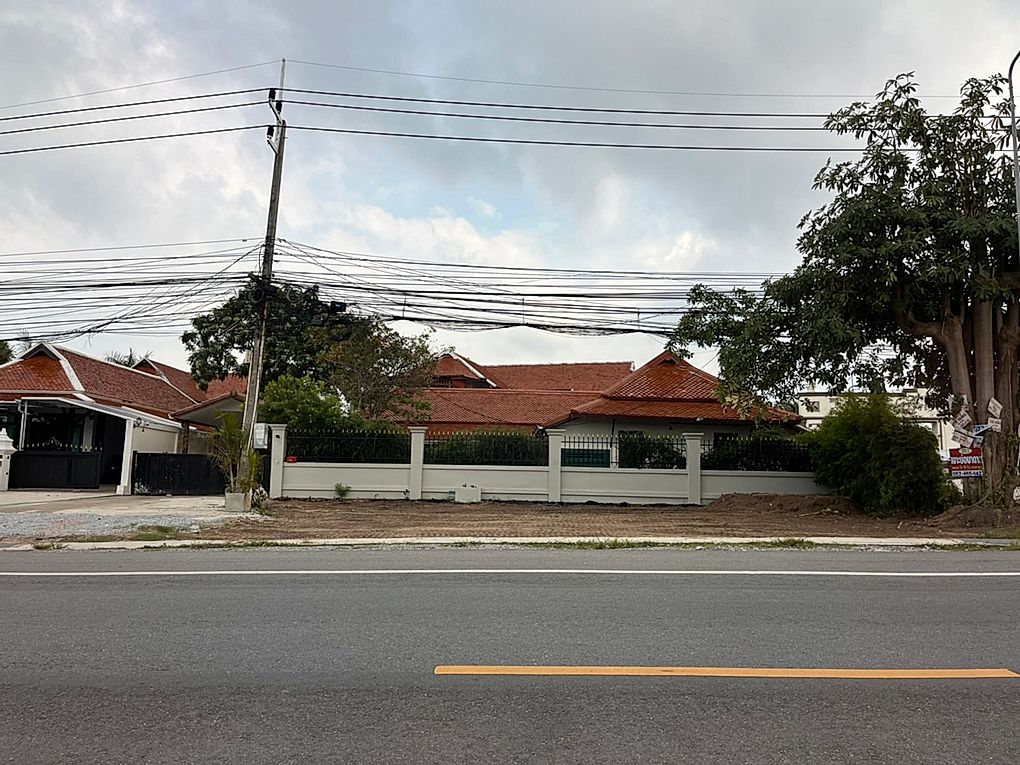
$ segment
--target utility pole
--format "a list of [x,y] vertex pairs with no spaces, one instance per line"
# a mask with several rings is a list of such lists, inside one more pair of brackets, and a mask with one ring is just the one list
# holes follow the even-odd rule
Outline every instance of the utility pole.
[[275,155],[266,231],[259,279],[261,288],[253,290],[260,298],[257,303],[258,330],[253,345],[249,362],[246,395],[242,423],[243,445],[238,474],[238,482],[244,487],[253,472],[249,457],[259,399],[261,378],[263,371],[269,298],[272,293],[272,277],[286,135],[286,123],[282,116],[286,60],[282,58],[279,89],[269,91],[269,105],[276,118],[275,126],[271,126],[268,131],[267,140]]

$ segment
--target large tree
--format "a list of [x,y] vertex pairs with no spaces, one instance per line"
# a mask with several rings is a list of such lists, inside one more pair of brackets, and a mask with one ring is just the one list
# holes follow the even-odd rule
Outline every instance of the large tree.
[[360,412],[366,419],[407,418],[424,417],[429,409],[420,394],[430,383],[434,375],[438,354],[425,336],[409,337],[400,334],[378,321],[367,320],[354,326],[349,339],[326,346],[321,356],[324,378],[344,397],[354,411]]
[[798,247],[804,259],[792,274],[765,283],[762,290],[720,293],[701,286],[691,292],[691,311],[681,319],[671,343],[678,352],[690,345],[719,346],[722,399],[742,408],[763,401],[791,401],[798,386],[811,382],[839,391],[855,384],[877,390],[886,385],[928,387],[929,401],[947,414],[965,411],[976,422],[987,422],[992,397],[1002,404],[1002,432],[986,434],[986,480],[970,487],[972,499],[1008,501],[1016,484],[1018,365],[1020,342],[1020,280],[1012,164],[1006,152],[1008,103],[1002,98],[1003,78],[971,79],[962,87],[960,103],[950,114],[929,114],[917,99],[912,74],[891,79],[873,103],[856,102],[830,115],[826,128],[866,142],[860,159],[826,164],[816,177],[815,188],[828,193],[832,200],[803,217]]
[[[253,281],[219,307],[192,319],[192,329],[183,334],[182,340],[188,352],[192,372],[201,387],[206,387],[210,381],[232,375],[246,376],[248,364],[247,355],[252,348],[258,327],[257,303],[266,297],[263,289]],[[285,375],[300,377],[317,372],[322,339],[314,330],[320,324],[327,309],[320,299],[317,287],[303,288],[282,284],[269,299],[263,383],[269,382]]]
[[[431,383],[438,355],[431,347],[427,337],[405,337],[374,318],[345,313],[338,306],[321,301],[316,288],[303,289],[281,283],[269,298],[263,385],[267,385],[286,377],[301,379],[304,385],[324,384],[348,403],[350,411],[371,419],[422,416],[427,408],[419,393]],[[246,353],[251,349],[257,324],[255,313],[257,286],[248,286],[221,306],[192,319],[193,329],[183,335],[193,374],[202,386],[231,374],[246,375],[247,367]],[[286,389],[297,394],[291,383],[273,389],[274,394]]]

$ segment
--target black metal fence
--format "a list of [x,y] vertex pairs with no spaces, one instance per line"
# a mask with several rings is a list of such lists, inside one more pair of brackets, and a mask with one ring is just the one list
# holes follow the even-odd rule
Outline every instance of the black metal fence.
[[357,463],[410,464],[410,437],[408,433],[385,431],[335,431],[327,433],[287,432],[287,457],[294,457],[300,462]]
[[701,466],[703,470],[771,471],[779,472],[812,472],[813,466],[808,447],[792,439],[782,438],[760,438],[750,437],[727,439],[705,448],[701,458]]
[[226,488],[226,478],[214,461],[204,454],[134,453],[132,478],[133,482],[132,490],[133,494],[150,495],[205,496],[223,494]]
[[65,450],[54,451],[37,450],[16,451],[12,456],[9,486],[13,489],[97,489],[100,485],[101,451],[86,452]]
[[685,439],[681,436],[661,435],[651,435],[640,433],[624,433],[617,436],[569,436],[564,438],[561,461],[563,467],[615,467],[637,469],[685,469],[687,464]]
[[534,466],[548,466],[548,441],[546,437],[514,432],[477,431],[451,434],[446,436],[428,438],[425,443],[424,462],[428,464],[453,465]]

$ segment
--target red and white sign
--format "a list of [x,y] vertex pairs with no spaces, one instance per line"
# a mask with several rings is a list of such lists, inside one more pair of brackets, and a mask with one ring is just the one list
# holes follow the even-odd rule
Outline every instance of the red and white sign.
[[954,479],[960,478],[983,477],[983,456],[981,448],[963,448],[949,449],[950,477]]

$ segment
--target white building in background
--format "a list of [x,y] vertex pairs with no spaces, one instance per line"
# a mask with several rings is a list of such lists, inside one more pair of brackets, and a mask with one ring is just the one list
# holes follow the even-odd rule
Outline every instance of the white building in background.
[[[926,391],[922,389],[905,389],[899,392],[886,393],[893,400],[905,400],[910,404],[918,424],[932,430],[938,442],[938,447],[943,458],[948,459],[948,450],[957,446],[952,440],[954,428],[951,420],[943,418],[925,404]],[[797,402],[798,412],[803,419],[802,425],[810,430],[817,428],[822,420],[835,408],[839,396],[827,392],[811,391],[804,391],[797,394]]]

